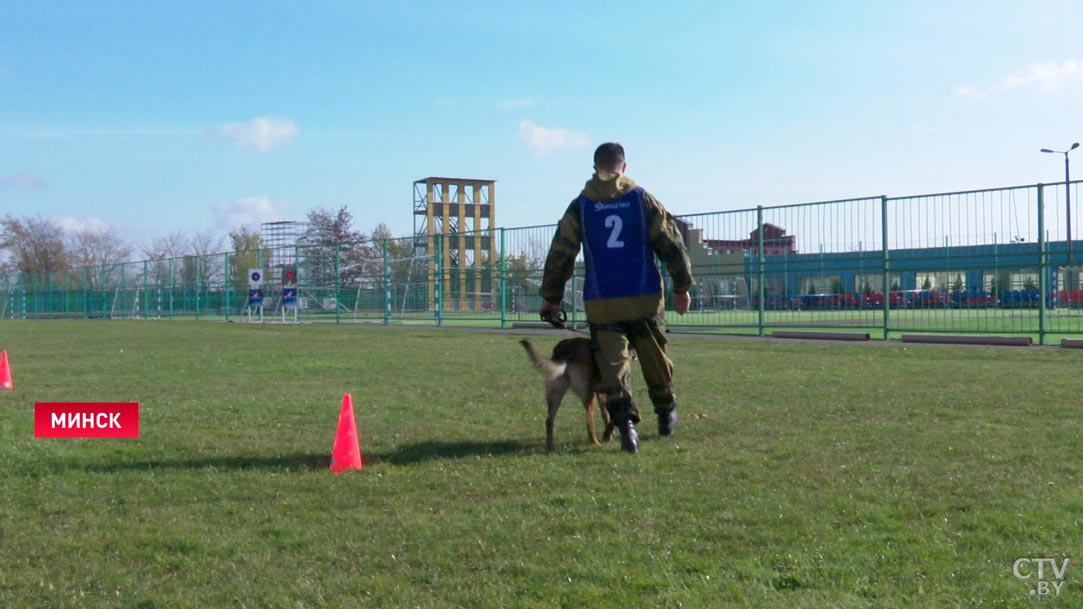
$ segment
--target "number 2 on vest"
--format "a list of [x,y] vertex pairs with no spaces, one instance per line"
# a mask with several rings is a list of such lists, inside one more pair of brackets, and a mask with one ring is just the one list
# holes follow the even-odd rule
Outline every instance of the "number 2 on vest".
[[620,216],[616,215],[611,215],[606,217],[604,223],[605,227],[612,230],[606,244],[608,249],[623,248],[625,244],[619,237],[623,226],[623,222]]

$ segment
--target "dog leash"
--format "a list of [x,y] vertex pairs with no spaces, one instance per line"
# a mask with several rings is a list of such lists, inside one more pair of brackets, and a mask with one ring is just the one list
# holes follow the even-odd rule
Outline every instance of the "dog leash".
[[542,320],[548,323],[557,329],[567,330],[578,333],[590,335],[589,331],[585,331],[570,327],[566,324],[567,320],[567,312],[561,309],[558,313],[554,313],[551,311],[544,311],[539,313]]
[[560,310],[556,315],[552,311],[546,310],[539,313],[541,319],[558,329],[566,329],[567,314],[564,310]]
[[[557,329],[567,330],[576,333],[584,334],[591,337],[592,341],[594,337],[589,331],[585,331],[570,327],[566,325],[567,315],[564,310],[560,310],[558,314],[553,314],[551,311],[539,312],[540,318],[548,323]],[[638,355],[634,348],[630,346],[629,348],[632,354],[632,359],[638,359]]]

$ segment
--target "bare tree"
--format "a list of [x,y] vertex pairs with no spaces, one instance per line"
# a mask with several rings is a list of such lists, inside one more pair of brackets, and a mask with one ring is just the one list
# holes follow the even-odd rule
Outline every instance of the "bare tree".
[[79,231],[69,235],[67,240],[70,263],[74,266],[93,266],[114,265],[130,261],[132,252],[131,246],[124,242],[113,228],[99,230],[90,229]]
[[225,238],[221,235],[217,235],[208,230],[195,233],[190,240],[189,245],[189,252],[194,255],[199,256],[208,256],[214,254],[225,252]]
[[159,260],[179,257],[189,253],[191,245],[189,237],[180,231],[176,231],[166,235],[152,239],[150,243],[142,248],[143,254],[150,260]]
[[149,244],[143,246],[142,251],[149,261],[148,275],[155,288],[167,288],[173,284],[174,262],[190,252],[190,240],[188,236],[178,230],[164,236],[152,239]]
[[187,288],[194,288],[198,286],[200,290],[206,290],[216,279],[220,281],[223,277],[224,269],[222,261],[217,259],[212,255],[223,253],[224,247],[224,238],[209,231],[202,231],[194,234],[189,241],[188,251],[181,261],[181,275],[183,283]]
[[89,267],[93,271],[86,274],[86,282],[91,287],[102,287],[118,282],[122,279],[122,264],[131,260],[132,248],[120,238],[112,228],[95,230],[87,229],[67,235],[67,245],[70,261],[74,267]]

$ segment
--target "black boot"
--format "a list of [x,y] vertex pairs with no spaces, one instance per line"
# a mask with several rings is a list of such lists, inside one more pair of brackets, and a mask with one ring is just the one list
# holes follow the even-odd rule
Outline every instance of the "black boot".
[[675,408],[665,409],[667,410],[656,409],[656,413],[658,418],[658,423],[659,435],[663,437],[671,436],[678,417]]
[[622,450],[632,453],[638,453],[639,447],[638,434],[634,425],[640,420],[638,410],[630,397],[608,397],[606,406],[612,421],[615,425],[620,435]]
[[619,430],[622,450],[633,454],[639,452],[638,434],[632,419],[628,418],[622,418],[617,424],[617,429]]

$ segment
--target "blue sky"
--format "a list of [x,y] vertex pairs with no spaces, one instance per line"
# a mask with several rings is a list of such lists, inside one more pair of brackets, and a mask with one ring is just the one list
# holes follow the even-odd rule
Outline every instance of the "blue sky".
[[578,2],[63,2],[7,2],[0,21],[0,215],[54,217],[71,228],[109,226],[136,244],[174,231],[220,233],[266,220],[302,220],[310,208],[348,206],[362,232],[384,222],[399,236],[412,231],[412,181],[429,175],[496,179],[497,224],[519,226],[554,223],[590,174],[592,149],[605,140],[621,141],[628,151],[629,174],[679,214],[886,194],[896,196],[1064,180],[1062,158],[1037,152],[1043,147],[1063,149],[1083,137],[1083,3],[1073,0],[1027,1],[626,2],[603,5]]

